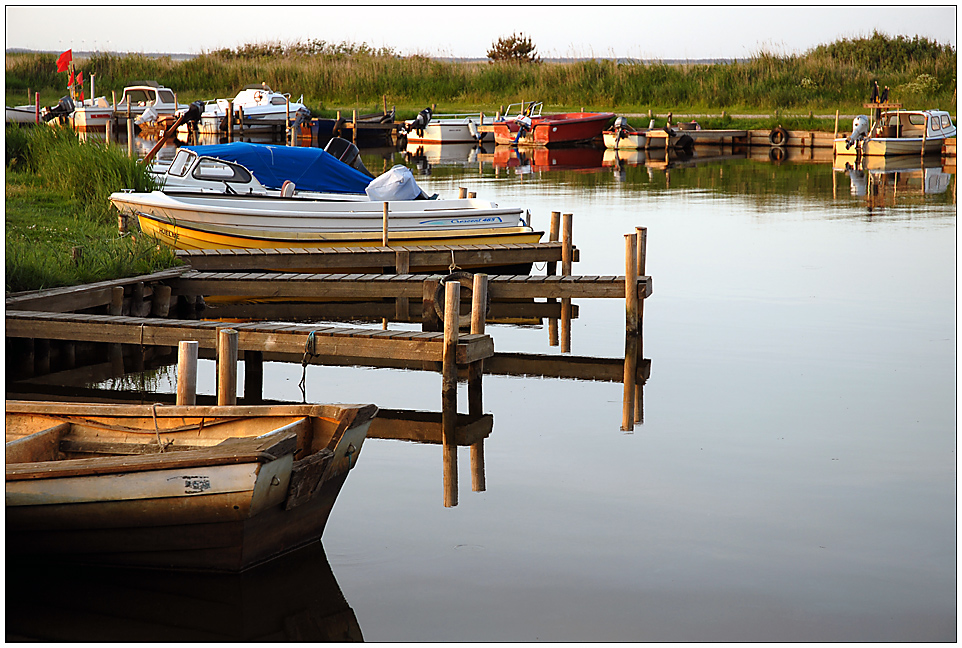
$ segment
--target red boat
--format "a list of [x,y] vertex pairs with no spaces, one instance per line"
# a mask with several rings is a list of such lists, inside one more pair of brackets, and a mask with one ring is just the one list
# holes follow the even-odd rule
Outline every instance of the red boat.
[[527,104],[510,104],[505,115],[516,115],[512,117],[502,117],[495,120],[493,126],[496,144],[527,146],[541,146],[568,145],[598,138],[615,117],[614,113],[575,112],[541,115],[542,102]]

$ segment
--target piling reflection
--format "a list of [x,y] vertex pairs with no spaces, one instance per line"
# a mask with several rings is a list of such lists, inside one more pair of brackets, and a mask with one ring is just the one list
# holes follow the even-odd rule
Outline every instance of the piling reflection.
[[239,574],[202,573],[6,561],[6,641],[133,642],[236,641],[364,641],[359,623],[338,584],[321,543],[315,542]]

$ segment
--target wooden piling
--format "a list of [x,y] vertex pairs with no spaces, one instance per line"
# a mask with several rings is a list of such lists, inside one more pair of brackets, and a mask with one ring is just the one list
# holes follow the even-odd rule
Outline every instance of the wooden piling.
[[[559,241],[560,223],[561,215],[561,211],[552,211],[550,219],[549,238],[549,242],[555,242]],[[547,263],[546,270],[546,275],[555,275],[557,271],[557,262],[552,261]]]
[[429,277],[424,280],[422,284],[422,332],[436,332],[442,330],[442,324],[436,313],[434,297],[441,279],[435,277]]
[[124,290],[123,286],[113,286],[111,289],[111,302],[109,306],[109,314],[113,316],[118,316],[122,315],[124,295]]
[[237,370],[238,348],[238,332],[233,329],[218,329],[217,367],[217,405],[236,405],[237,399]]
[[[471,334],[485,334],[485,313],[487,302],[488,278],[487,274],[477,273],[474,277],[472,293],[472,311]],[[483,416],[482,384],[483,372],[483,359],[470,364],[468,370],[468,402],[469,416]],[[470,454],[472,482],[472,491],[477,492],[482,492],[486,490],[484,471],[483,438],[471,445]]]
[[176,405],[196,405],[196,379],[199,345],[198,341],[181,341],[178,345],[177,385]]
[[444,330],[442,364],[442,426],[444,507],[452,507],[457,505],[457,448],[455,440],[457,417],[457,374],[456,353],[459,331],[460,282],[451,281],[445,284]]
[[572,240],[572,222],[573,214],[567,213],[562,215],[562,264],[561,275],[568,276],[572,274],[573,247]]
[[134,125],[130,108],[130,99],[129,96],[127,100],[126,113],[127,145],[128,147],[128,157],[133,158],[134,156]]
[[171,286],[160,284],[154,287],[151,302],[151,309],[150,313],[151,317],[157,317],[164,318],[168,316],[172,290]]
[[625,270],[626,328],[626,333],[638,335],[638,306],[639,302],[638,291],[638,264],[637,251],[638,247],[637,234],[625,234]]
[[464,187],[459,187],[459,191],[458,196],[459,199],[463,199],[467,197],[467,189]]

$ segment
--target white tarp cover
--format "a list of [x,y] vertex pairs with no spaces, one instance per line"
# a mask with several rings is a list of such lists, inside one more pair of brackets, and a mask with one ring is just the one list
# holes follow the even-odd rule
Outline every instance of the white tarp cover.
[[395,165],[394,167],[377,177],[368,184],[365,191],[370,199],[376,201],[413,200],[422,193],[410,170],[402,165]]

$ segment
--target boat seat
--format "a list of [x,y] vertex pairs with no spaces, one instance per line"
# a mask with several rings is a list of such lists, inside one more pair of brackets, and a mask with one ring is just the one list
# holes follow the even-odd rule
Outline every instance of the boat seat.
[[280,193],[281,197],[286,198],[291,198],[294,194],[295,188],[295,184],[289,180],[285,180],[281,188]]

